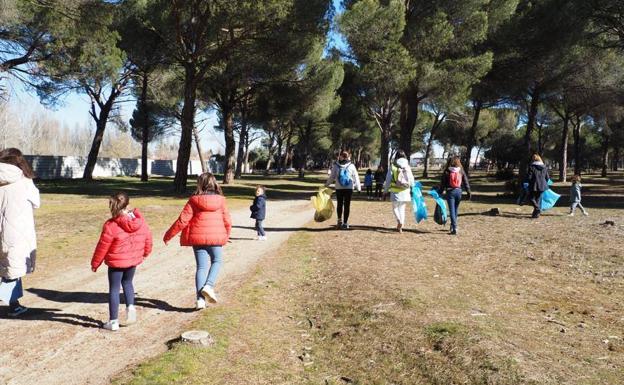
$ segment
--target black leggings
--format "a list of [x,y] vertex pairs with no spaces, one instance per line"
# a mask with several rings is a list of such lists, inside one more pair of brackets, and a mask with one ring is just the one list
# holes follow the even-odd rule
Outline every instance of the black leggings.
[[533,216],[539,216],[541,211],[541,197],[543,192],[539,191],[532,191],[530,194],[530,201],[534,208],[533,212]]
[[366,186],[367,197],[370,198],[373,196],[373,189],[372,185],[370,186]]
[[114,320],[118,319],[118,314],[120,299],[120,290],[122,286],[123,288],[126,306],[134,305],[135,299],[134,287],[132,281],[137,267],[123,268],[113,268],[109,267],[108,271],[109,287],[109,307],[110,319]]
[[377,198],[381,198],[382,196],[383,184],[377,183],[375,189],[375,195]]
[[351,189],[336,189],[337,201],[337,212],[338,220],[341,220],[343,213],[343,207],[344,209],[344,218],[343,223],[348,223],[348,219],[350,214],[350,207],[353,190]]

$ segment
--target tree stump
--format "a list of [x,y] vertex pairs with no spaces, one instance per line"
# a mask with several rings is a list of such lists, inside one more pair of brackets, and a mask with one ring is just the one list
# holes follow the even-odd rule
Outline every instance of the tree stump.
[[215,342],[208,332],[204,331],[196,330],[193,330],[182,333],[181,338],[181,342],[197,345],[206,346],[210,346]]

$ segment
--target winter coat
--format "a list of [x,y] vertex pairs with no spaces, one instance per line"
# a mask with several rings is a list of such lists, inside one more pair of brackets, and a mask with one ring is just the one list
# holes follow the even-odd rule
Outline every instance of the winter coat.
[[365,174],[365,178],[364,185],[367,187],[372,187],[373,183],[373,175],[372,173],[370,174]]
[[195,195],[191,197],[184,207],[179,217],[171,226],[165,234],[163,239],[166,243],[182,230],[180,241],[181,246],[224,246],[228,241],[230,236],[232,223],[227,207],[225,198],[221,195],[212,193],[212,194]]
[[543,192],[549,189],[548,185],[548,181],[550,178],[548,171],[544,163],[540,162],[533,162],[530,166],[527,175],[526,180],[529,184],[528,191],[533,192]]
[[574,183],[571,185],[570,192],[570,199],[571,203],[577,203],[581,202],[581,190],[582,186],[581,183]]
[[386,176],[386,174],[381,170],[379,169],[375,171],[374,178],[376,184],[380,184],[380,185],[384,184]]
[[7,279],[16,279],[34,271],[37,245],[33,210],[40,206],[40,195],[32,180],[25,177],[19,168],[11,164],[0,163],[0,239],[1,243],[0,258],[0,277]]
[[130,213],[121,214],[114,218],[107,220],[104,224],[102,232],[91,261],[91,265],[93,269],[98,269],[103,262],[108,266],[112,268],[127,268],[136,266],[142,263],[145,258],[151,253],[153,241],[151,232],[144,218],[138,209],[136,209]]
[[[329,178],[325,185],[328,186],[335,182],[335,190],[351,190],[356,189],[357,191],[361,191],[361,186],[359,176],[356,167],[350,161],[345,160],[334,163],[333,167]],[[341,185],[339,180],[340,170],[345,169],[349,172],[351,179],[352,184],[345,186]]]
[[266,216],[266,196],[267,195],[263,194],[255,197],[253,203],[250,207],[251,213],[251,218],[261,221],[265,220]]
[[472,191],[470,186],[469,179],[463,168],[452,167],[448,167],[443,173],[440,181],[439,192],[441,193],[448,189],[452,188],[450,185],[450,180],[451,172],[457,172],[461,171],[462,175],[462,181],[461,188],[469,193]]
[[[414,186],[414,178],[409,162],[406,158],[398,158],[393,166],[389,167],[386,177],[384,185],[384,191],[387,193],[391,188],[394,179],[393,172],[393,168],[397,166],[400,170],[404,170],[407,172],[408,182],[410,186]],[[407,187],[399,192],[391,192],[391,200],[398,202],[411,202],[411,187]]]

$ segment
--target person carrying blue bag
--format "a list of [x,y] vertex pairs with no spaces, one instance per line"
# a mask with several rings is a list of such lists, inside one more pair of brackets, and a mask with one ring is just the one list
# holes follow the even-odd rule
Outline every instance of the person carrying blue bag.
[[458,211],[462,196],[463,189],[465,189],[467,193],[467,199],[471,200],[471,191],[468,177],[463,168],[459,157],[452,157],[442,175],[438,190],[441,194],[445,192],[450,214],[451,223],[450,232],[451,235],[457,235],[458,231]]
[[542,209],[542,194],[549,189],[548,182],[550,178],[548,170],[542,160],[541,156],[535,153],[532,157],[532,162],[529,167],[525,182],[528,183],[528,190],[530,202],[533,206],[532,218],[536,219],[540,216]]
[[405,224],[405,208],[410,201],[412,201],[411,194],[411,188],[414,184],[414,177],[406,153],[400,149],[396,155],[395,159],[388,171],[384,185],[384,195],[390,194],[393,207],[393,212],[397,222],[397,230],[400,234]]

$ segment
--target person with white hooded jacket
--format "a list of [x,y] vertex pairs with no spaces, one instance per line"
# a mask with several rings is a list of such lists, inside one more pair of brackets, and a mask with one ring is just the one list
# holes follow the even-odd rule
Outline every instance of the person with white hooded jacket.
[[393,208],[393,212],[397,221],[397,230],[400,234],[405,224],[405,208],[411,200],[411,188],[414,184],[415,180],[408,160],[404,151],[399,150],[395,156],[395,160],[389,169],[386,175],[386,179],[384,185],[384,191],[386,196],[390,192]]
[[331,173],[325,185],[328,187],[332,184],[335,184],[337,204],[337,229],[349,229],[348,221],[350,214],[350,205],[354,188],[361,193],[361,186],[359,176],[356,168],[350,160],[350,154],[346,151],[342,151],[337,162],[335,162],[332,168]]
[[25,275],[34,271],[36,258],[36,236],[33,209],[40,207],[40,195],[32,180],[34,176],[32,170],[18,149],[7,149],[0,152],[0,239],[1,243],[0,258],[0,300],[9,304],[9,316],[17,316],[28,310],[19,304],[19,300],[23,295],[22,279]]

